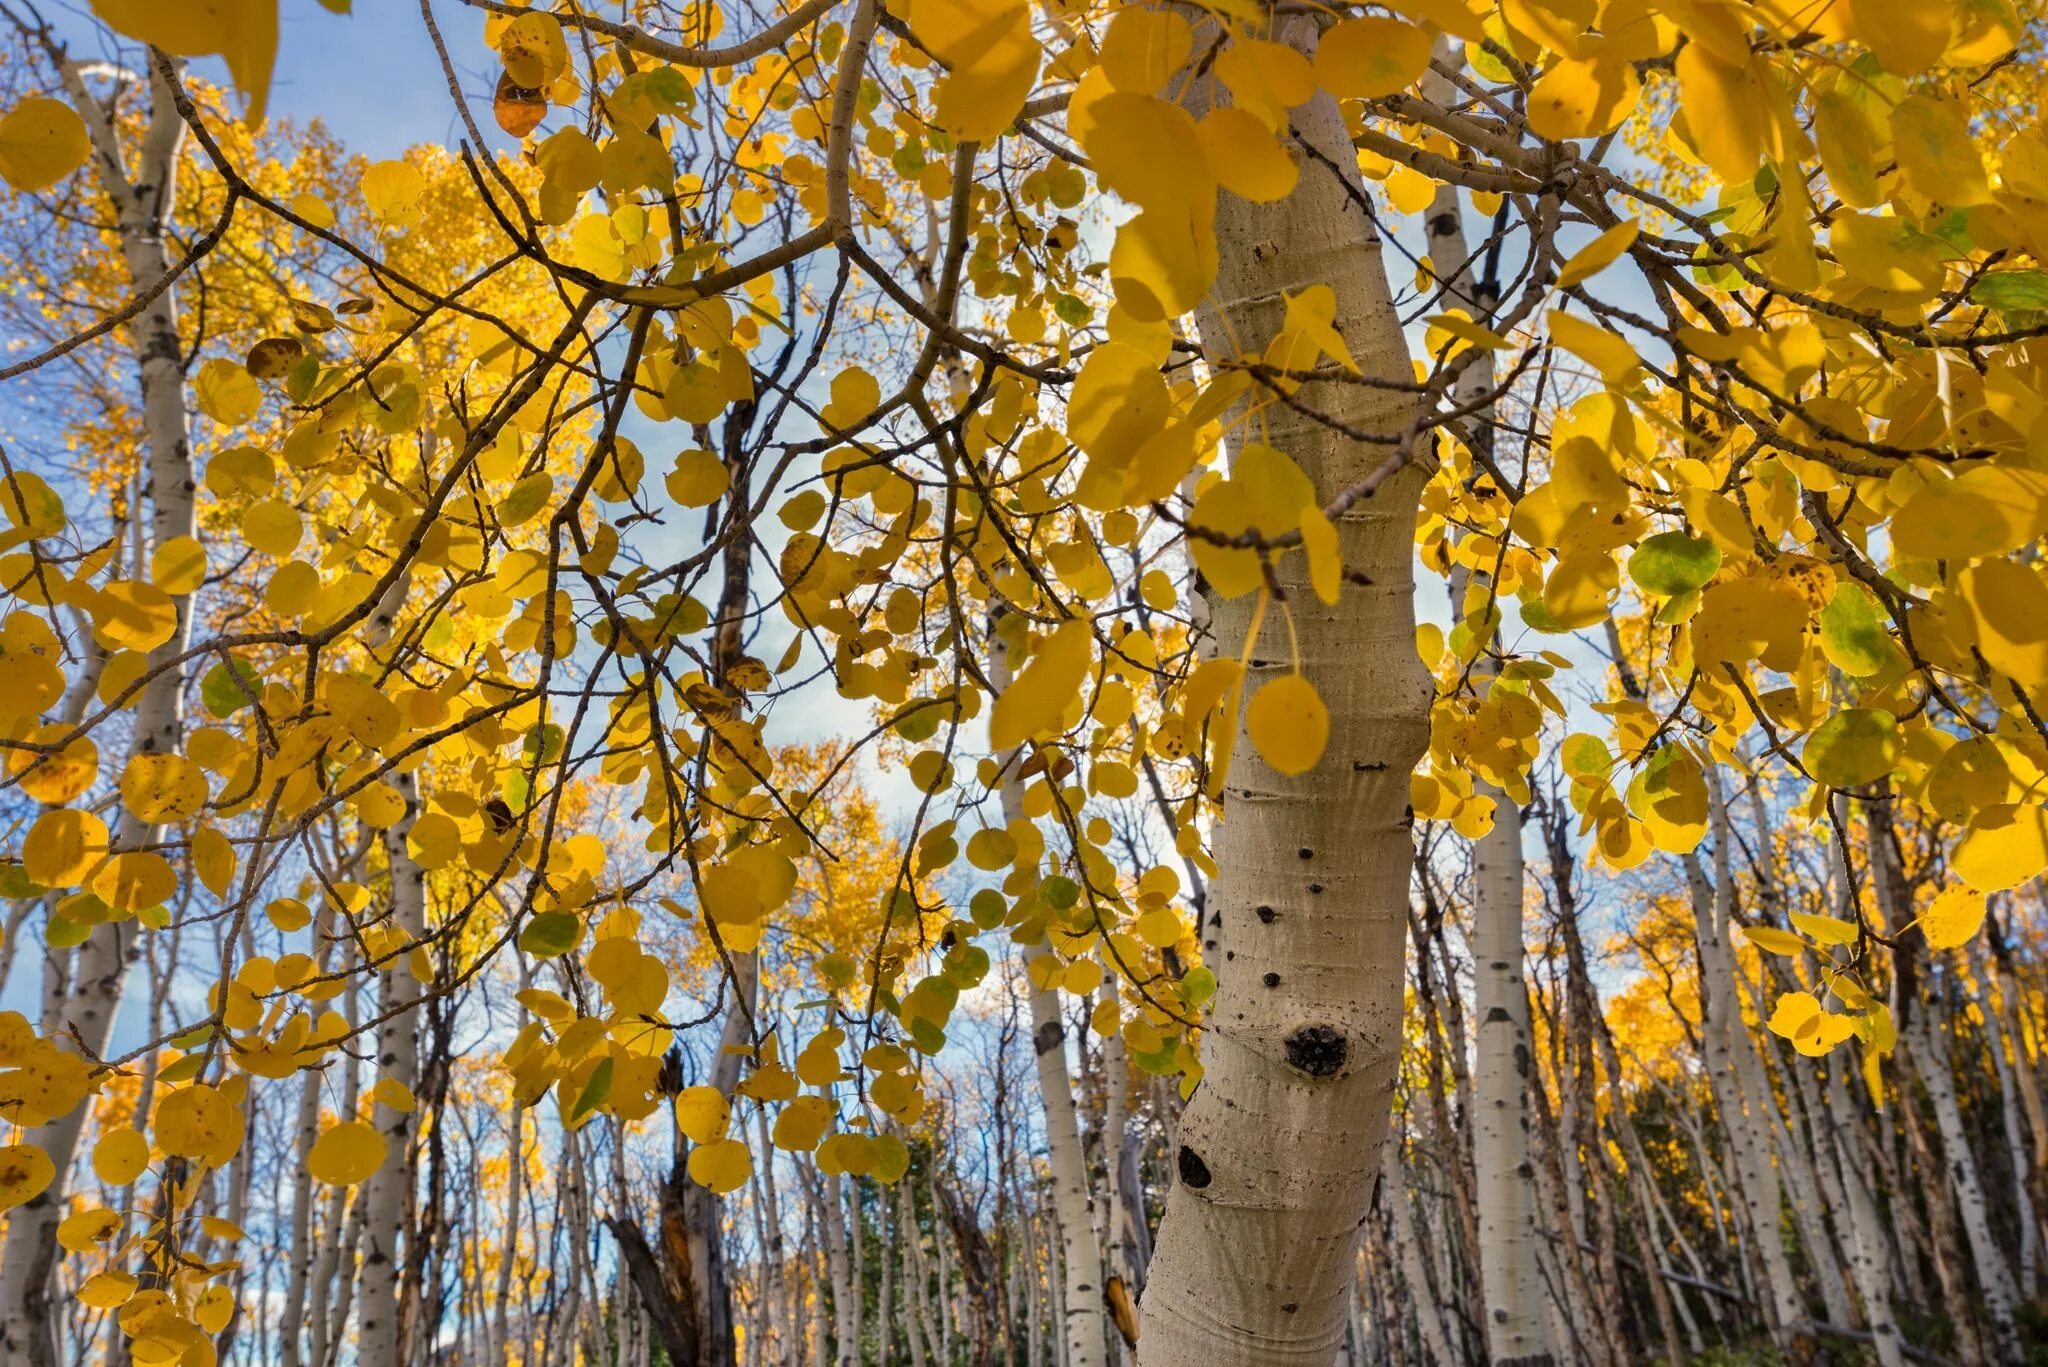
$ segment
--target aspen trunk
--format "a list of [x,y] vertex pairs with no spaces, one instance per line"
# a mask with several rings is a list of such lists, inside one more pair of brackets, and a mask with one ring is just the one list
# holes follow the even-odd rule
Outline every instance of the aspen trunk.
[[[164,80],[152,72],[150,118],[134,153],[132,176],[123,162],[130,153],[105,107],[92,97],[77,66],[66,61],[60,73],[72,104],[86,125],[103,191],[112,205],[124,265],[138,294],[157,288],[171,269],[165,229],[175,202],[175,180],[184,127]],[[83,1105],[22,1137],[44,1149],[56,1173],[44,1191],[11,1212],[0,1267],[0,1360],[54,1366],[57,1357],[48,1288],[56,1255],[55,1228],[67,1208],[67,1179],[91,1105]],[[195,521],[183,340],[179,328],[176,286],[158,292],[132,323],[132,354],[139,373],[152,547],[193,534]],[[95,1060],[105,1054],[136,948],[137,923],[120,918],[100,924],[70,958],[67,975],[57,956],[46,956],[47,1000],[53,1008],[45,1032],[76,1043]],[[168,665],[185,650],[191,626],[190,597],[176,596],[176,630],[148,658],[154,674],[135,705],[134,751],[161,754],[179,749],[185,669]],[[157,830],[124,809],[111,842],[115,852],[148,847]]]
[[[400,1252],[414,1185],[413,1154],[414,1114],[374,1101],[372,1122],[387,1144],[382,1162],[365,1187],[359,1349],[360,1367],[398,1367],[403,1361],[404,1316]],[[419,1008],[421,993],[409,950],[391,959],[381,975],[376,1059],[378,1075],[414,1092],[419,1080]],[[424,868],[411,856],[408,841],[421,807],[414,773],[394,770],[388,781],[404,800],[404,814],[382,834],[391,886],[391,923],[407,945],[419,944],[426,932],[426,877]],[[374,654],[388,643],[405,599],[409,577],[401,574],[377,606],[365,628],[365,640]]]
[[[1940,1136],[1947,1186],[1952,1191],[1984,1301],[1996,1361],[2013,1364],[2025,1360],[2015,1316],[2016,1291],[2007,1259],[1991,1228],[1986,1198],[1959,1104],[1947,1048],[1948,1033],[1934,1017],[1937,998],[1933,990],[1916,996],[1912,990],[1919,979],[1911,948],[1901,948],[1897,962],[1893,1014],[1898,1023],[1901,1050],[1927,1094]],[[1914,919],[1887,806],[1873,802],[1867,806],[1872,854],[1872,876],[1885,924],[1898,929]]]
[[[1105,1349],[1101,1248],[1096,1235],[1095,1210],[1065,1051],[1065,1032],[1058,990],[1038,991],[1028,981],[1030,967],[1052,951],[1044,938],[1023,950],[1033,1028],[1032,1040],[1053,1183],[1053,1200],[1064,1269],[1064,1310],[1060,1331],[1069,1367],[1104,1367]],[[1006,638],[1001,631],[990,631],[990,678],[1000,693],[1015,675]],[[1008,821],[1025,820],[1023,783],[1014,776],[1019,765],[1007,763],[1001,794],[1002,811]]]
[[[1301,646],[1301,668],[1330,709],[1330,745],[1316,770],[1291,779],[1266,767],[1240,726],[1214,853],[1221,872],[1208,893],[1233,960],[1213,965],[1222,980],[1204,1050],[1206,1074],[1181,1120],[1173,1186],[1148,1278],[1138,1356],[1142,1367],[1330,1365],[1344,1336],[1357,1236],[1373,1195],[1400,1049],[1410,851],[1409,777],[1426,746],[1431,685],[1413,649],[1412,541],[1421,474],[1411,466],[1336,519],[1348,581],[1335,608],[1324,608],[1308,588],[1303,556],[1285,556],[1277,571]],[[1282,202],[1259,207],[1224,194],[1215,220],[1220,269],[1203,330],[1204,350],[1219,358],[1259,352],[1280,327],[1286,293],[1322,283],[1336,291],[1336,324],[1366,374],[1409,378],[1408,359],[1340,112],[1322,96],[1294,112],[1295,131],[1308,147],[1298,188]],[[1267,439],[1300,465],[1326,500],[1374,475],[1391,454],[1275,406],[1266,416]],[[1375,434],[1403,429],[1413,400],[1397,391],[1306,383],[1303,401]],[[1275,609],[1247,662],[1246,695],[1291,665],[1287,626]],[[1217,609],[1219,641],[1244,641],[1252,602],[1244,597]],[[1205,99],[1206,83],[1192,82],[1190,100]]]
[[1734,955],[1729,939],[1734,899],[1732,856],[1733,826],[1717,772],[1708,768],[1714,868],[1711,882],[1696,855],[1685,856],[1700,966],[1700,998],[1704,1047],[1715,1112],[1729,1140],[1734,1160],[1736,1194],[1744,1207],[1771,1325],[1783,1344],[1805,1316],[1780,1233],[1781,1194],[1763,1109],[1772,1101],[1745,1073],[1759,1073],[1751,1040],[1742,1032]]
[[1891,1307],[1889,1249],[1878,1209],[1864,1175],[1852,1157],[1856,1119],[1841,1063],[1829,1068],[1826,1083],[1827,1098],[1849,1213],[1851,1272],[1863,1303],[1866,1323],[1880,1367],[1901,1367],[1904,1361],[1903,1342]]
[[[1481,783],[1476,790],[1495,799],[1494,825],[1473,844],[1471,953],[1476,1017],[1472,1141],[1477,1190],[1478,1253],[1488,1354],[1497,1367],[1549,1362],[1543,1293],[1536,1258],[1536,1210],[1528,1103],[1531,1070],[1527,989],[1524,979],[1523,898],[1525,876],[1522,810],[1507,794]],[[1493,309],[1498,286],[1474,272],[1458,189],[1441,186],[1425,220],[1430,262],[1444,293],[1443,306],[1461,308],[1474,320],[1485,324]],[[1453,614],[1464,619],[1484,609],[1491,590],[1482,579],[1460,566],[1452,572]],[[1490,355],[1466,367],[1453,392],[1461,402],[1483,395],[1494,386],[1494,369]],[[1482,695],[1494,685],[1497,642],[1490,640],[1472,669],[1473,688]],[[1424,76],[1423,95],[1447,107],[1456,103],[1456,88],[1433,70]],[[1470,440],[1491,450],[1491,409],[1472,414]],[[1446,38],[1439,45],[1439,55],[1454,64],[1462,59],[1462,45]]]

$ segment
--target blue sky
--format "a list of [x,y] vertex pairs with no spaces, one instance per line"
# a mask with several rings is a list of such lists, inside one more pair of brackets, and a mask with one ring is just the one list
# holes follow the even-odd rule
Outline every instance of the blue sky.
[[[302,123],[320,117],[352,150],[385,159],[421,142],[458,142],[463,131],[448,97],[445,78],[415,0],[355,0],[354,14],[337,16],[311,0],[280,0],[280,42],[270,101],[270,115]],[[484,15],[457,0],[436,0],[433,11],[469,93],[488,97],[496,70],[485,73],[480,37]],[[81,56],[101,50],[86,3],[46,5],[45,13]],[[226,67],[215,59],[194,62],[197,75],[227,84]]]

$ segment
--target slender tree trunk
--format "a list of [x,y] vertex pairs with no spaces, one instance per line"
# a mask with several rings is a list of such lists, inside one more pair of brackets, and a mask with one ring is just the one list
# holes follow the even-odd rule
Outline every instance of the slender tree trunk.
[[[1916,995],[1914,989],[1920,978],[1911,948],[1902,946],[1895,960],[1894,1014],[1904,1055],[1927,1094],[1940,1136],[1948,1189],[1952,1192],[1983,1296],[1997,1362],[2014,1364],[2024,1360],[2015,1313],[2017,1295],[2007,1260],[1991,1229],[1986,1199],[1959,1105],[1947,1045],[1949,1033],[1935,1017],[1936,990]],[[1866,804],[1873,881],[1886,926],[1902,928],[1914,918],[1892,823],[1888,798]]]
[[[1497,1367],[1550,1362],[1542,1290],[1536,1260],[1536,1204],[1527,1093],[1532,1084],[1527,992],[1524,980],[1522,812],[1512,797],[1482,783],[1476,790],[1495,799],[1494,825],[1473,844],[1471,949],[1475,1013],[1474,1110],[1471,1117],[1473,1159],[1477,1183],[1478,1255],[1488,1355]],[[1473,264],[1458,189],[1440,186],[1425,221],[1429,259],[1446,308],[1459,308],[1481,325],[1489,321],[1498,285]],[[1459,565],[1452,570],[1452,616],[1467,620],[1490,606],[1491,589],[1486,580]],[[1462,402],[1482,396],[1494,386],[1490,355],[1466,367],[1453,392]],[[1495,685],[1497,641],[1489,635],[1471,672],[1473,690],[1482,696]],[[1457,104],[1456,87],[1432,70],[1424,75],[1422,94],[1446,108]],[[1470,442],[1491,452],[1493,413],[1489,408],[1467,418]],[[1462,62],[1463,44],[1447,37],[1438,43],[1438,58],[1454,68]]]
[[1405,1170],[1396,1145],[1384,1145],[1384,1180],[1382,1189],[1392,1221],[1395,1241],[1401,1259],[1403,1275],[1408,1284],[1408,1302],[1430,1361],[1440,1367],[1454,1367],[1460,1360],[1452,1352],[1451,1341],[1438,1308],[1442,1300],[1430,1276],[1408,1190]]
[[[411,1142],[415,1130],[414,1113],[374,1101],[372,1123],[387,1142],[382,1164],[365,1186],[364,1239],[358,1355],[361,1367],[401,1367],[407,1319],[400,1248],[417,1237],[407,1231],[415,1174]],[[410,950],[397,954],[383,968],[378,1006],[381,1019],[376,1031],[378,1074],[415,1093],[419,1085],[419,987]],[[424,868],[411,856],[408,840],[419,812],[417,783],[412,771],[393,772],[388,780],[404,800],[403,815],[383,833],[390,883],[390,923],[404,945],[419,944],[426,933],[426,880]],[[364,638],[374,654],[390,640],[407,593],[408,576],[400,575],[365,624]]]
[[[152,72],[150,121],[134,149],[134,172],[126,168],[127,149],[107,110],[88,92],[79,68],[66,60],[61,71],[68,96],[89,131],[101,184],[113,208],[123,260],[137,295],[156,289],[172,266],[165,233],[175,202],[175,180],[184,127],[163,79]],[[54,1229],[65,1212],[68,1176],[91,1106],[82,1105],[23,1136],[46,1152],[56,1173],[45,1190],[11,1212],[0,1267],[0,1360],[55,1367],[57,1354],[48,1293],[57,1249]],[[176,286],[158,292],[133,322],[132,351],[139,377],[153,547],[194,532],[194,482]],[[98,925],[69,959],[68,974],[56,954],[46,955],[45,979],[60,985],[45,1032],[75,1043],[94,1059],[105,1055],[140,930],[132,919],[115,918]],[[177,629],[148,657],[153,676],[136,703],[133,737],[136,754],[174,753],[181,743],[184,667],[170,665],[185,649],[191,626],[190,597],[177,596]],[[124,809],[111,842],[115,852],[151,845],[157,829]]]
[[[1213,965],[1222,980],[1204,1047],[1206,1075],[1181,1119],[1173,1185],[1147,1284],[1138,1357],[1141,1366],[1330,1367],[1345,1330],[1357,1239],[1378,1177],[1402,1038],[1404,950],[1411,857],[1408,780],[1427,743],[1431,684],[1413,650],[1412,549],[1420,470],[1395,472],[1336,519],[1347,582],[1336,607],[1324,607],[1309,588],[1303,556],[1287,555],[1276,568],[1287,610],[1271,612],[1247,662],[1246,696],[1290,667],[1289,613],[1304,673],[1330,710],[1330,745],[1316,769],[1292,779],[1266,767],[1236,717],[1219,723],[1237,729],[1209,897],[1234,960]],[[1366,375],[1406,379],[1412,373],[1341,113],[1321,95],[1294,112],[1294,131],[1307,148],[1297,189],[1273,206],[1222,196],[1215,221],[1220,271],[1202,326],[1204,350],[1219,358],[1259,352],[1280,329],[1288,292],[1325,284],[1336,292],[1335,324]],[[1376,477],[1392,453],[1275,406],[1265,415],[1267,440],[1296,460],[1325,500]],[[1401,431],[1412,416],[1412,400],[1396,390],[1305,383],[1302,401],[1370,432]],[[1249,595],[1215,609],[1220,641],[1245,641],[1253,604]],[[1215,93],[1207,81],[1189,81],[1187,99],[1199,105]]]
[[[1051,953],[1048,937],[1023,950],[1033,1027],[1032,1039],[1053,1184],[1053,1198],[1065,1269],[1065,1317],[1061,1329],[1071,1367],[1103,1367],[1105,1350],[1101,1249],[1096,1237],[1095,1209],[1065,1049],[1065,1034],[1059,989],[1040,991],[1028,981],[1031,967]],[[990,629],[990,677],[999,692],[1008,687],[1016,672],[1010,659],[1012,647],[1005,631]],[[1001,808],[1008,822],[1025,822],[1024,787],[1014,759],[1005,765],[1006,778],[1001,789]]]
[[1736,1192],[1744,1206],[1765,1293],[1770,1324],[1783,1345],[1806,1318],[1780,1232],[1781,1194],[1763,1110],[1772,1101],[1746,1073],[1759,1073],[1751,1040],[1742,1032],[1735,962],[1729,936],[1735,897],[1732,867],[1732,823],[1717,773],[1710,766],[1708,776],[1715,871],[1711,882],[1696,854],[1685,856],[1700,965],[1700,997],[1704,1046],[1715,1111],[1733,1152]]
[[2030,1154],[2022,1111],[2022,1099],[2017,1077],[2024,1069],[2024,1047],[2009,1031],[2004,998],[2011,988],[1995,972],[1981,937],[1971,943],[1971,958],[1979,981],[1984,984],[1993,999],[1982,1003],[1986,1041],[1998,1086],[2001,1124],[2012,1174],[2013,1219],[2020,1229],[2021,1241],[2017,1291],[2022,1298],[2031,1296],[2038,1282],[2040,1239],[2032,1193]]
[[1900,1367],[1905,1360],[1904,1345],[1891,1306],[1890,1248],[1872,1193],[1859,1166],[1849,1159],[1858,1122],[1839,1060],[1828,1069],[1826,1091],[1835,1147],[1842,1160],[1839,1167],[1849,1211],[1851,1272],[1864,1307],[1865,1320],[1880,1367]]

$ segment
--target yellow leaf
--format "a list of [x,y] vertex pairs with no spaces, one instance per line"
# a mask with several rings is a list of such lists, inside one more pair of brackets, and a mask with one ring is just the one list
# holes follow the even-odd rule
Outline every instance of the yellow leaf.
[[1938,204],[1959,207],[1988,203],[1992,196],[1983,160],[1972,137],[1966,113],[1956,103],[1914,94],[1899,102],[1891,111],[1894,151],[1907,184],[1917,193]]
[[735,1139],[724,1139],[700,1145],[691,1151],[687,1165],[688,1173],[692,1180],[721,1196],[745,1184],[752,1172],[752,1161],[750,1152],[744,1143]]
[[1630,249],[1639,235],[1639,224],[1634,220],[1626,220],[1603,232],[1573,255],[1560,270],[1557,283],[1560,288],[1567,288],[1593,276],[1612,264]]
[[1092,659],[1092,638],[1087,621],[1075,618],[1064,623],[1040,643],[1027,665],[995,701],[990,720],[990,744],[996,750],[1009,750],[1055,726],[1083,687]]
[[1745,927],[1742,932],[1747,940],[1761,950],[1774,954],[1790,956],[1804,952],[1807,947],[1804,940],[1790,932],[1772,927]]
[[1958,595],[1973,613],[1978,646],[1987,664],[2027,689],[2048,683],[2048,587],[2037,568],[2001,558],[1979,562],[1962,570],[1956,577]]
[[363,174],[361,187],[365,203],[372,215],[393,229],[402,232],[417,226],[424,218],[424,202],[427,186],[422,173],[406,161],[387,160],[372,164]]
[[723,496],[730,484],[730,473],[721,459],[709,450],[693,449],[680,452],[665,482],[669,495],[683,507],[700,507],[709,506]]
[[1551,339],[1593,366],[1603,380],[1613,383],[1623,378],[1641,363],[1629,342],[1617,333],[1560,310],[1552,310],[1548,317]]
[[397,1112],[410,1114],[416,1110],[417,1102],[414,1093],[407,1086],[396,1079],[387,1076],[379,1078],[369,1091],[368,1096],[372,1102]]
[[1901,77],[1917,76],[1939,61],[1949,44],[1956,8],[1945,0],[1905,3],[1894,0],[1848,0],[1846,7],[1854,36],[1871,50],[1884,70]]
[[49,1186],[55,1174],[54,1164],[42,1148],[34,1144],[16,1143],[0,1147],[0,1210],[12,1209],[34,1198]]
[[1376,99],[1402,91],[1419,79],[1431,60],[1432,40],[1427,29],[1384,16],[1342,19],[1323,33],[1314,58],[1314,73],[1319,84],[1334,97]]
[[1110,275],[1118,304],[1135,320],[1150,324],[1172,319],[1198,306],[1216,279],[1219,262],[1210,205],[1184,205],[1166,209],[1147,209],[1118,228],[1110,259]]
[[1788,914],[1795,928],[1817,943],[1825,945],[1846,945],[1854,943],[1859,935],[1858,927],[1851,922],[1837,918],[1795,911]]
[[224,57],[236,85],[249,102],[245,120],[252,127],[263,120],[278,38],[278,0],[116,0],[93,0],[93,10],[114,30],[177,56],[194,57],[218,54]]
[[364,1181],[378,1171],[387,1156],[388,1143],[384,1135],[368,1122],[351,1121],[338,1124],[321,1134],[305,1156],[306,1171],[316,1180],[332,1185],[353,1185]]
[[1299,775],[1312,769],[1323,755],[1329,738],[1329,714],[1314,685],[1296,673],[1269,680],[1254,693],[1246,713],[1246,731],[1269,766],[1286,775]]
[[1282,112],[1305,103],[1315,94],[1317,83],[1309,60],[1299,51],[1284,43],[1241,36],[1215,57],[1214,73],[1232,92],[1238,103]]
[[934,93],[939,124],[958,139],[982,142],[997,137],[1016,118],[1036,79],[1042,52],[1031,31],[1031,8],[1020,0],[912,0],[908,7],[907,24],[925,46],[951,65],[952,71],[937,82]]
[[2048,868],[2048,808],[2034,803],[1993,806],[1979,813],[1971,830],[1961,839],[1954,853],[1952,867],[1965,883],[1985,894],[2014,887]]
[[1675,61],[1680,85],[1680,103],[1691,140],[1703,161],[1725,182],[1731,185],[1747,184],[1756,172],[1765,142],[1767,110],[1764,92],[1753,63],[1734,66],[1712,55],[1705,44],[1695,41],[1682,46]]
[[151,559],[151,580],[164,592],[177,596],[187,595],[197,590],[204,581],[207,568],[207,558],[204,548],[195,537],[179,536],[165,542],[153,551]]
[[218,896],[225,896],[232,881],[238,861],[233,845],[222,832],[207,826],[194,834],[191,847],[193,866],[202,884]]
[[816,1148],[836,1115],[836,1109],[828,1099],[817,1096],[801,1096],[789,1102],[779,1114],[772,1130],[772,1143],[776,1148],[797,1152],[807,1152]]
[[141,911],[161,905],[176,891],[177,877],[172,865],[161,855],[148,851],[130,851],[114,855],[101,866],[90,881],[90,890],[117,911]]
[[235,1310],[234,1294],[226,1285],[214,1284],[201,1293],[193,1308],[193,1320],[205,1332],[216,1335],[225,1329]]
[[1193,31],[1186,19],[1167,9],[1126,5],[1117,10],[1104,36],[1098,56],[1098,65],[1114,89],[1150,95],[1155,92],[1188,61],[1193,49]]
[[1641,85],[1629,62],[1603,59],[1581,60],[1564,59],[1555,62],[1532,87],[1528,101],[1529,128],[1543,138],[1562,140],[1601,136],[1618,127],[1636,107]]
[[1212,213],[1215,182],[1192,115],[1178,105],[1153,96],[1114,91],[1091,106],[1085,144],[1100,184],[1138,208],[1173,213]]
[[64,1218],[59,1224],[56,1233],[57,1242],[66,1250],[76,1253],[86,1253],[110,1240],[119,1230],[122,1218],[112,1210],[100,1208],[77,1212]]
[[552,84],[567,71],[570,55],[560,21],[550,13],[530,12],[518,16],[500,35],[498,49],[507,74],[516,86],[536,91]]
[[107,826],[96,814],[78,809],[60,808],[40,814],[23,843],[21,855],[23,871],[31,881],[47,888],[77,886],[107,852],[109,834]]
[[151,825],[184,821],[201,812],[210,794],[205,773],[193,761],[180,754],[144,754],[133,756],[124,771],[119,785],[124,806],[138,819]]
[[1301,526],[1302,544],[1307,557],[1311,586],[1318,599],[1327,606],[1336,606],[1341,594],[1343,569],[1340,542],[1335,526],[1318,506],[1308,505],[1303,509]]
[[1929,946],[1936,949],[1954,949],[1967,944],[1981,929],[1987,915],[1987,899],[1983,893],[1962,885],[1953,885],[1940,891],[1918,921]]
[[95,1274],[81,1284],[75,1294],[81,1304],[95,1310],[113,1310],[125,1304],[134,1296],[140,1281],[135,1275],[119,1271],[104,1271]]
[[297,508],[287,501],[272,498],[253,504],[243,512],[240,522],[243,537],[253,548],[280,559],[290,556],[303,539],[303,519]]
[[1292,155],[1259,118],[1239,107],[1222,107],[1211,111],[1198,123],[1195,134],[1222,187],[1253,203],[1272,203],[1284,199],[1294,190],[1300,171]]
[[226,427],[237,426],[248,422],[261,410],[262,392],[257,382],[241,364],[223,359],[214,359],[203,364],[193,382],[194,395],[202,411],[216,423]]
[[204,1158],[216,1153],[222,1145],[239,1139],[242,1123],[240,1112],[216,1087],[196,1083],[169,1093],[158,1104],[154,1120],[156,1142],[166,1153],[187,1158]]
[[1094,348],[1076,376],[1068,400],[1066,423],[1067,437],[1093,460],[1120,470],[1143,444],[1161,430],[1172,407],[1166,383],[1152,359],[1137,349],[1114,341]]
[[1796,1043],[1799,1039],[1817,1028],[1822,1009],[1817,999],[1808,992],[1791,992],[1780,997],[1767,1024],[1772,1032]]
[[53,805],[69,802],[81,795],[95,780],[98,770],[98,748],[88,736],[78,736],[59,748],[55,748],[70,728],[59,723],[33,730],[26,739],[32,743],[53,747],[52,754],[18,750],[9,753],[7,764],[8,772],[17,777],[23,791],[38,802]]
[[110,1186],[118,1187],[130,1184],[143,1172],[149,1162],[150,1146],[144,1136],[131,1127],[123,1126],[106,1131],[96,1143],[92,1155],[93,1169],[100,1180]]
[[0,118],[0,177],[16,190],[25,193],[42,190],[66,178],[84,162],[91,149],[86,127],[70,104],[41,96],[22,100]]

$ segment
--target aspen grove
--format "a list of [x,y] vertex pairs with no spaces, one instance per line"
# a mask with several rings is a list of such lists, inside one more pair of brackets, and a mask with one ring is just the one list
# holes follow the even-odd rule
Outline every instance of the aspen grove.
[[2048,13],[2031,0],[0,0],[0,1364],[677,1367],[1517,1367],[2048,1362]]

